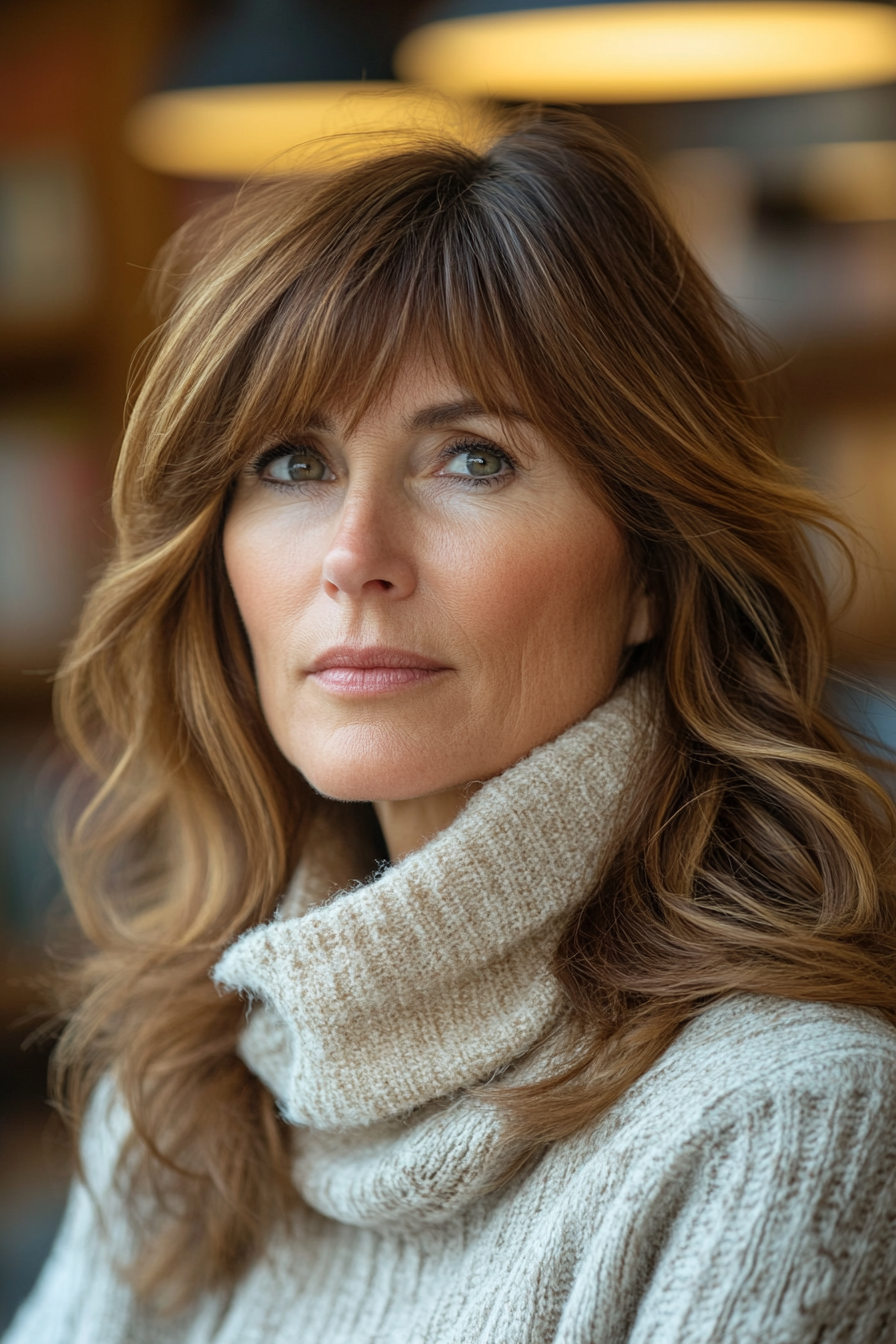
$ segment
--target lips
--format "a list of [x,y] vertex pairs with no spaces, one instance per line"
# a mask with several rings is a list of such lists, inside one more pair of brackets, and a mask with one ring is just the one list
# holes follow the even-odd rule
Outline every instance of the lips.
[[315,660],[307,672],[321,686],[333,693],[347,695],[365,695],[378,694],[432,682],[441,674],[449,670],[443,663],[416,652],[385,646],[340,646],[329,649]]

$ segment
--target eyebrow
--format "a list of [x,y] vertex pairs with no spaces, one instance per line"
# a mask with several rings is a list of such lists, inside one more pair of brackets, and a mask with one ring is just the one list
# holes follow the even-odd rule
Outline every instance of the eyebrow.
[[317,431],[325,433],[332,433],[334,429],[333,421],[329,417],[318,414],[314,414],[302,421],[302,432]]
[[[476,417],[494,418],[475,398],[466,398],[425,407],[407,420],[407,428],[411,431],[441,428],[461,420]],[[314,414],[302,422],[301,432],[317,431],[325,433],[333,433],[335,426],[330,417],[318,414]],[[530,417],[520,410],[509,406],[502,413],[505,417],[530,423]]]
[[[408,426],[410,430],[437,429],[461,420],[477,416],[485,416],[493,418],[476,399],[467,399],[433,405],[422,409],[409,419]],[[529,418],[522,411],[512,408],[506,408],[503,413],[506,417],[529,422]]]

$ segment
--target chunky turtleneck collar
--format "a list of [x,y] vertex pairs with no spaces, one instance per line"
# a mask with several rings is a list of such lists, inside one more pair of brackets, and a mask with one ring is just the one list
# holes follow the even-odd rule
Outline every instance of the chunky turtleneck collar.
[[[638,686],[628,682],[614,697],[554,741],[538,749],[475,793],[452,825],[371,882],[340,892],[319,906],[311,903],[326,895],[327,867],[313,836],[281,917],[249,931],[227,950],[213,972],[215,981],[256,1001],[242,1044],[242,1056],[274,1093],[289,1121],[323,1131],[337,1131],[391,1119],[489,1078],[525,1052],[552,1025],[562,1006],[549,966],[563,924],[591,889],[606,844],[643,716]],[[330,851],[336,881],[350,880],[344,847]],[[310,906],[298,918],[289,911]]]

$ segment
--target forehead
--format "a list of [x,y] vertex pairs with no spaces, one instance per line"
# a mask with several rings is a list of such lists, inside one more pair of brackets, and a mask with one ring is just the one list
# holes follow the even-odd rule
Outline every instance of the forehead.
[[490,399],[487,405],[455,375],[446,363],[419,359],[408,360],[399,365],[388,385],[375,396],[335,398],[332,405],[312,411],[302,418],[304,428],[330,433],[350,431],[367,422],[387,423],[407,433],[421,432],[446,428],[462,422],[489,419],[531,424],[530,418],[512,401]]

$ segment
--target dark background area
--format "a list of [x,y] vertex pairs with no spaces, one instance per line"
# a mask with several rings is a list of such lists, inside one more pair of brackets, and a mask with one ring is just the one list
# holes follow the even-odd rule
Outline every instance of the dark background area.
[[[122,121],[138,98],[209,62],[225,7],[203,0],[4,0],[0,7],[0,1070],[0,1330],[37,1272],[57,1222],[69,1169],[65,1137],[46,1102],[47,1040],[27,1043],[42,1020],[38,982],[46,970],[47,916],[60,890],[48,843],[50,806],[60,770],[51,719],[51,675],[110,539],[106,501],[121,428],[130,360],[151,326],[143,288],[157,248],[210,188],[153,174],[129,158],[121,136]],[[896,88],[713,103],[591,108],[643,152],[681,226],[722,287],[777,342],[769,379],[779,410],[777,428],[782,450],[852,517],[867,544],[856,596],[837,621],[836,658],[852,689],[836,691],[846,712],[887,741],[896,741],[896,718],[890,698],[896,666]],[[405,0],[330,0],[327,21],[356,36],[369,77],[388,77],[388,52],[422,8]],[[324,54],[298,56],[281,43],[284,67],[267,78],[332,78]],[[869,172],[850,175],[829,147],[846,141],[884,145]],[[259,0],[245,12],[261,25],[270,0]],[[877,193],[875,208],[861,206],[862,192]]]

